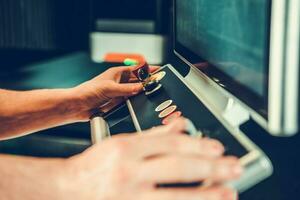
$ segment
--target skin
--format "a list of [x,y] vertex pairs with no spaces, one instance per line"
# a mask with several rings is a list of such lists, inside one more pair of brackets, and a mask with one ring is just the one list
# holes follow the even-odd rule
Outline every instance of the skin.
[[[110,100],[114,105],[120,102],[122,97],[135,95],[141,91],[142,87],[141,83],[135,83],[136,80],[131,72],[132,67],[115,67],[117,68],[112,68],[95,78],[76,87],[68,89],[37,90],[29,91],[16,91],[0,90],[0,119],[1,123],[0,130],[0,139],[6,139],[35,132],[44,129],[61,125],[82,121],[87,121],[96,109]],[[154,67],[151,69],[154,70],[158,68]],[[127,82],[121,84],[119,82]]]
[[[179,119],[166,126],[158,127],[144,132],[144,134],[125,134],[114,137],[92,147],[83,153],[67,159],[46,159],[5,155],[0,155],[0,199],[9,200],[27,199],[34,200],[65,200],[69,199],[76,200],[139,200],[232,200],[236,198],[236,192],[219,184],[194,188],[157,188],[156,184],[173,183],[186,183],[198,181],[207,181],[215,183],[220,183],[238,178],[242,173],[242,168],[236,158],[223,156],[224,148],[220,142],[208,139],[192,138],[184,134],[186,123],[186,119]],[[58,90],[39,90],[23,92],[0,90],[0,136],[2,140],[27,134],[47,128],[80,121],[87,121],[93,113],[99,110],[105,110],[115,105],[121,101],[122,97],[134,95],[140,92],[142,88],[141,83],[136,83],[129,67],[117,67],[107,71],[95,78],[74,88]]]

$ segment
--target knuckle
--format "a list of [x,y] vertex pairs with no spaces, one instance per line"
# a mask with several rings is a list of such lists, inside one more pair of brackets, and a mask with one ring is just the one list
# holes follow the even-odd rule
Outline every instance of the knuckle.
[[179,150],[182,149],[182,141],[180,140],[180,136],[176,135],[171,135],[167,137],[169,138],[168,141],[169,145],[174,147],[175,148]]
[[210,145],[213,146],[217,147],[224,148],[223,144],[219,141],[214,139],[210,139],[212,140],[209,140]]
[[172,146],[177,149],[179,151],[186,151],[190,146],[191,139],[186,136],[182,134],[175,134],[170,136],[170,145],[174,145]]
[[120,163],[114,168],[113,173],[115,183],[120,184],[126,184],[130,181],[133,176],[132,171],[133,166],[129,166],[128,164]]
[[113,151],[117,153],[117,155],[121,156],[125,155],[129,152],[130,148],[130,145],[128,139],[124,137],[118,137],[113,139],[112,144]]
[[205,159],[206,160],[202,160],[199,165],[201,166],[201,170],[204,175],[208,177],[211,177],[215,175],[216,171],[216,165],[214,161],[213,160]]
[[213,139],[205,139],[207,138],[200,140],[199,139],[201,148],[205,150],[205,149],[210,151],[211,150],[217,150],[221,152],[224,152],[225,150],[225,148],[221,142],[217,140]]

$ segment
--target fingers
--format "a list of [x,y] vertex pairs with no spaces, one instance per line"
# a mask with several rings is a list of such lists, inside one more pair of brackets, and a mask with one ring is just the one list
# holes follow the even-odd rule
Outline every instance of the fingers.
[[208,180],[212,182],[221,182],[238,178],[242,172],[242,168],[238,160],[238,159],[231,157],[215,158],[201,157],[197,156],[171,155],[173,156],[160,157],[145,161],[140,171],[141,180],[145,180],[146,182],[155,183],[167,184],[168,183],[188,183],[200,181]]
[[220,142],[213,140],[209,139],[205,139],[193,138],[183,133],[185,129],[186,124],[184,119],[178,119],[169,125],[151,129],[143,133],[138,136],[134,136],[133,135],[134,139],[125,139],[128,147],[128,156],[133,157],[138,159],[142,159],[169,154],[187,154],[200,156],[217,157],[222,155],[224,151],[224,147]]
[[215,187],[203,189],[198,188],[178,189],[170,189],[156,190],[145,194],[144,193],[142,198],[139,199],[148,200],[237,200],[237,194],[234,190],[224,187],[219,186],[221,187]]
[[159,66],[150,66],[150,72],[152,73],[159,69],[161,67]]
[[[120,67],[115,67],[110,69],[101,76],[102,81],[103,80],[109,80],[111,79],[115,81],[115,84],[110,84],[107,88],[108,96],[112,98],[126,96],[132,96],[137,94],[142,91],[143,87],[141,83],[139,83],[137,79],[131,71],[135,68],[131,66],[122,66]],[[160,68],[158,67],[150,67],[151,72],[156,70]]]
[[[118,66],[120,67],[116,67],[110,68],[110,71],[113,73],[121,73],[132,72],[132,70],[133,70],[135,66]],[[154,72],[160,68],[159,66],[149,66],[150,71],[151,73]],[[134,75],[132,74],[133,76],[131,77],[134,77]]]
[[182,133],[186,130],[187,126],[187,124],[186,119],[182,118],[177,118],[179,119],[176,119],[169,124],[165,126],[156,127],[144,132],[146,134],[156,135],[171,134],[178,133]]
[[134,83],[141,82],[135,77],[133,77],[129,79],[128,82],[129,83]]
[[[149,66],[149,70],[151,74],[152,73],[156,71],[161,67],[158,66]],[[131,74],[131,78],[133,78],[133,79],[137,77],[132,73]],[[133,67],[131,70],[134,69]],[[137,78],[137,80],[138,80],[138,79]]]
[[143,87],[141,83],[125,83],[123,84],[114,83],[110,84],[108,89],[107,90],[108,94],[105,94],[108,96],[113,98],[117,97],[132,96],[137,94],[141,91]]
[[155,136],[149,137],[141,137],[136,140],[133,148],[132,152],[136,157],[141,159],[169,154],[187,154],[200,156],[217,157],[222,155],[224,151],[224,148],[218,141],[206,139],[204,140],[193,138],[189,136],[181,134],[176,134],[172,135],[163,135],[159,137]]
[[129,72],[127,71],[131,72],[133,68],[132,66],[120,66],[116,67],[113,67],[109,69],[112,73],[116,73]]
[[[218,141],[206,138],[201,140],[198,138],[193,138],[183,133],[187,130],[186,129],[188,124],[185,118],[178,118],[168,125],[155,128],[149,130],[143,133],[145,135],[150,135],[146,138],[140,138],[139,143],[143,149],[146,149],[145,146],[149,145],[149,151],[139,151],[142,152],[146,152],[142,156],[146,157],[147,156],[153,156],[156,154],[181,153],[200,155],[215,157],[219,156],[223,154],[225,150],[222,144]],[[155,141],[157,139],[156,136],[158,136],[160,141],[159,143]],[[149,138],[151,135],[154,138]],[[154,143],[158,143],[155,146]],[[137,148],[140,146],[136,146]]]

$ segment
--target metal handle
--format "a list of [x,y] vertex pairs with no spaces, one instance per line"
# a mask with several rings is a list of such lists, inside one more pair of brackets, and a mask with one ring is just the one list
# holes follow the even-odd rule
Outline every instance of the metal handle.
[[102,142],[105,138],[110,137],[110,134],[109,127],[107,123],[104,119],[103,117],[98,116],[96,117],[95,117],[90,120],[91,134],[92,143],[94,144]]

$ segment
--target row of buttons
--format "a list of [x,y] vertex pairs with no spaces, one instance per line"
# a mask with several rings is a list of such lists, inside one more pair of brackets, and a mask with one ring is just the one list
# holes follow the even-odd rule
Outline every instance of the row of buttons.
[[[169,124],[170,123],[174,120],[182,116],[182,112],[176,110],[178,109],[177,105],[173,105],[173,100],[167,100],[159,105],[155,110],[157,112],[159,112],[158,118],[162,119],[162,124],[165,125]],[[197,137],[202,137],[203,133],[202,135],[201,131],[198,131],[194,125],[190,120],[187,120],[188,124],[187,125],[186,131],[189,135]],[[149,77],[149,82],[154,81],[159,82],[166,76],[166,72],[164,71],[160,71],[160,72],[153,74]]]
[[[156,112],[160,112],[158,116],[159,118],[163,119],[162,122],[163,125],[166,125],[170,123],[174,120],[182,116],[182,112],[178,111],[176,111],[178,107],[176,105],[172,105],[173,103],[173,101],[171,100],[167,100],[158,106],[155,110]],[[201,131],[198,131],[190,120],[186,120],[188,121],[187,130],[186,130],[191,136],[198,137],[202,137],[203,135]]]
[[177,110],[177,106],[176,105],[172,105],[173,101],[171,100],[167,100],[158,106],[155,110],[156,112],[160,112],[158,116],[159,118],[163,119],[162,122],[162,124],[166,125],[168,124],[175,119],[183,115],[182,114],[180,111],[175,111]]
[[150,77],[148,77],[147,81],[143,83],[145,92],[146,95],[150,95],[154,93],[162,88],[162,84],[161,86],[160,81],[165,77],[166,73],[167,72],[162,71],[160,72],[159,72],[155,74],[150,75]]
[[161,72],[156,73],[150,76],[150,80],[155,81],[153,80],[157,81],[161,81],[166,75],[166,72],[165,71],[161,71]]

